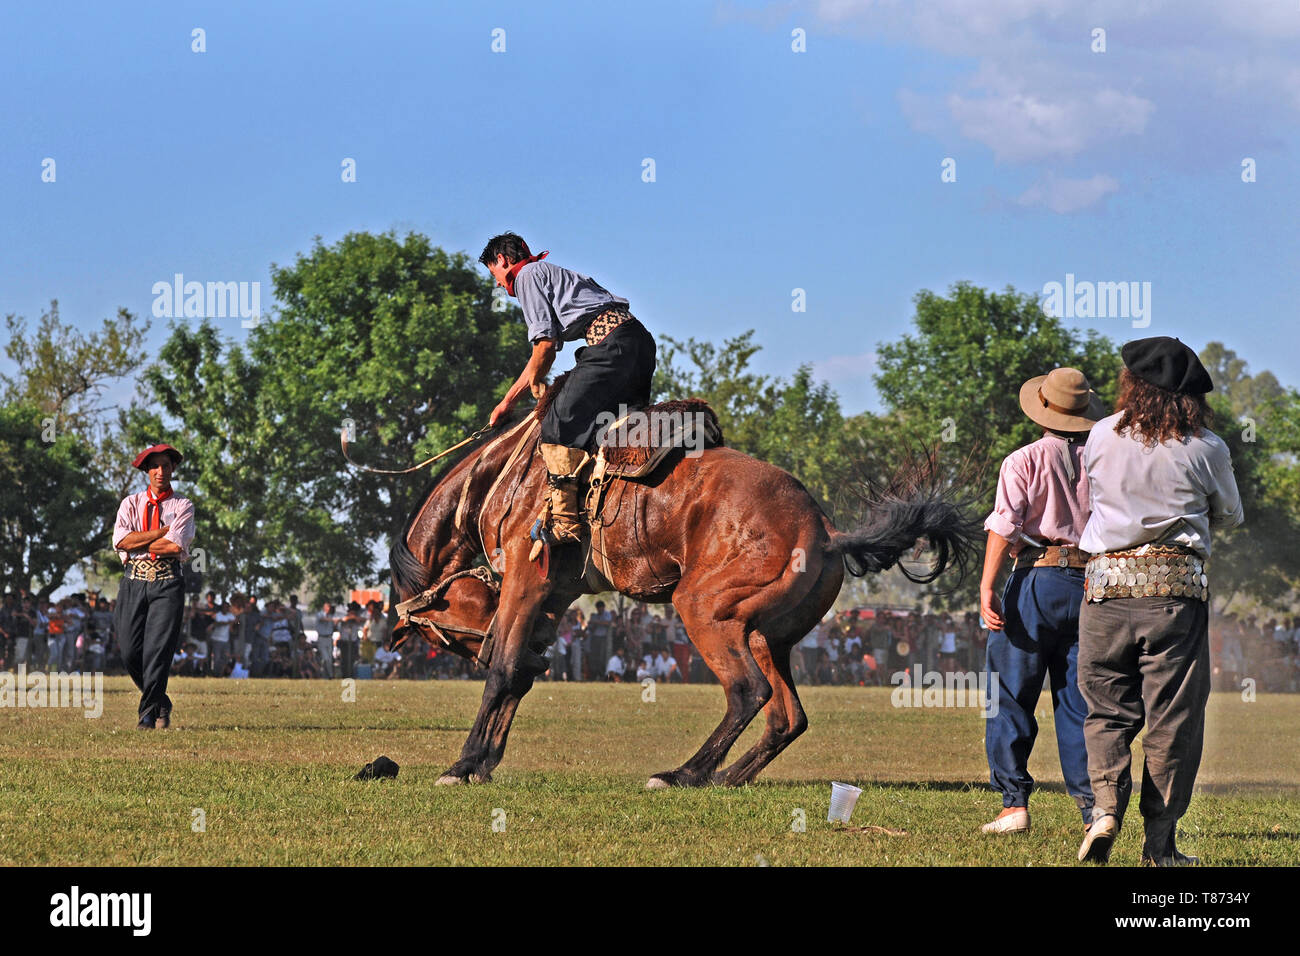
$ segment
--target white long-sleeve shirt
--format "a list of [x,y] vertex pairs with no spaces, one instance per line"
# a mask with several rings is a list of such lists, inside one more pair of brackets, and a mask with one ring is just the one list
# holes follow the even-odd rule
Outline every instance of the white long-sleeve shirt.
[[1093,554],[1135,548],[1154,541],[1181,520],[1184,526],[1163,543],[1187,546],[1208,559],[1211,550],[1210,529],[1214,527],[1232,528],[1242,523],[1244,515],[1227,445],[1219,436],[1203,428],[1199,436],[1147,447],[1128,433],[1117,435],[1113,429],[1120,417],[1118,413],[1098,421],[1091,430],[1082,458],[1089,484],[1091,513],[1080,540],[1080,549]]

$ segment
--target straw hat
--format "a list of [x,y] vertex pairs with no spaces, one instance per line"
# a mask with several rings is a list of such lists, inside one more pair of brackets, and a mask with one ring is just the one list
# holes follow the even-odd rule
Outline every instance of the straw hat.
[[1048,429],[1061,432],[1081,432],[1090,430],[1095,423],[1107,414],[1100,398],[1091,388],[1085,375],[1078,369],[1064,367],[1054,369],[1050,373],[1032,378],[1022,385],[1019,395],[1020,407],[1030,419]]

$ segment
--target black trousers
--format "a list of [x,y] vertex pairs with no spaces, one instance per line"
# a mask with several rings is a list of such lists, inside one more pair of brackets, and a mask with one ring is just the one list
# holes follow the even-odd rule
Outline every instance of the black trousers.
[[617,414],[620,403],[635,408],[648,406],[655,364],[656,346],[653,337],[638,320],[632,318],[614,329],[597,345],[577,348],[575,367],[570,371],[561,391],[551,403],[542,421],[540,437],[541,442],[591,451],[600,426],[611,424],[613,419],[601,423],[598,418],[602,412]]
[[120,586],[116,608],[116,624],[124,663],[133,681],[142,693],[139,709],[140,720],[156,720],[160,711],[170,712],[172,704],[166,693],[171,664],[180,639],[184,606],[184,584],[179,574],[170,580],[148,582],[124,577]]

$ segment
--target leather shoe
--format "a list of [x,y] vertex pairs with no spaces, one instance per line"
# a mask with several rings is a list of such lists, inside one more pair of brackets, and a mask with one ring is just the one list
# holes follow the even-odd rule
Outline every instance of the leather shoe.
[[1093,821],[1086,834],[1078,852],[1079,862],[1091,861],[1105,864],[1108,860],[1111,848],[1120,828],[1120,823],[1117,817],[1111,814],[1104,814]]
[[139,730],[152,730],[157,726],[153,720],[145,719],[141,719],[138,723],[136,729]]
[[1030,831],[1030,817],[1027,808],[1016,808],[1017,812],[1000,817],[982,826],[980,831],[986,834],[1017,833],[1024,833]]
[[159,713],[156,726],[160,729],[168,729],[170,726],[170,711],[164,710]]

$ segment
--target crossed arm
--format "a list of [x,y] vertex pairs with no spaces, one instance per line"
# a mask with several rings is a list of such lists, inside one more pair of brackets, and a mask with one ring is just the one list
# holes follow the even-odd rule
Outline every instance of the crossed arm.
[[129,533],[118,541],[114,546],[119,550],[129,552],[146,548],[156,555],[177,555],[181,553],[181,549],[179,545],[164,537],[170,529],[169,525],[158,529],[134,531]]

